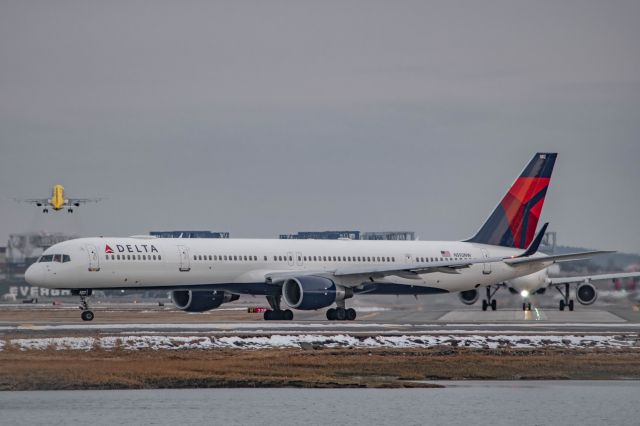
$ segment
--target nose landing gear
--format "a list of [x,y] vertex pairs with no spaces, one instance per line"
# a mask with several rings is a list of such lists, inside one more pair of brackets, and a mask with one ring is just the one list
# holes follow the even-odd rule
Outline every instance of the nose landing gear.
[[80,298],[80,304],[79,308],[82,310],[81,317],[83,321],[92,321],[94,318],[94,313],[90,309],[87,299],[88,296],[91,296],[93,290],[89,289],[81,289],[79,290],[72,290],[72,295],[78,295]]

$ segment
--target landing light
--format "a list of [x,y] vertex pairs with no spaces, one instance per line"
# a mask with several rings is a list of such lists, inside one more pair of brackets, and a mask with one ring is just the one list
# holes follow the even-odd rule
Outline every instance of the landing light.
[[523,298],[527,298],[529,295],[529,291],[525,290],[522,290],[520,294]]

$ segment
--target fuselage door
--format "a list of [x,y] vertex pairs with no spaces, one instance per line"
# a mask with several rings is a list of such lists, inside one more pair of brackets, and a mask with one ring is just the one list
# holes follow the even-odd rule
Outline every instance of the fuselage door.
[[89,259],[89,266],[88,270],[91,271],[98,271],[100,270],[99,259],[98,253],[96,247],[93,245],[86,245],[86,247]]
[[189,251],[187,247],[183,246],[177,246],[179,255],[179,270],[183,272],[190,271],[190,262]]
[[[491,263],[484,263],[483,266],[483,274],[487,275],[491,274],[492,270],[491,269]],[[489,254],[487,250],[485,249],[481,249],[483,258],[487,259],[489,258]]]

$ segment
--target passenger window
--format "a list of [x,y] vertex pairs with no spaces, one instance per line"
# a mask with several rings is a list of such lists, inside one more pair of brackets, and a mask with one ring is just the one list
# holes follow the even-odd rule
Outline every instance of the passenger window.
[[193,257],[194,262],[196,259],[197,261],[197,257],[195,254]]
[[247,261],[248,260],[246,255],[245,257],[244,255],[244,260]]
[[147,260],[146,257],[146,255],[142,255],[142,260]]
[[298,262],[302,261],[301,256],[298,256]]
[[158,260],[161,260],[161,256],[159,254],[158,256]]
[[117,258],[117,260],[120,260],[120,256],[118,253]]
[[293,261],[293,260],[292,256],[289,256],[289,261]]

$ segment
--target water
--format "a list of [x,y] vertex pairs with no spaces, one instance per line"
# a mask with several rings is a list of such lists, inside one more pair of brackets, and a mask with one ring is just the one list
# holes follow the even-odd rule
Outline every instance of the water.
[[83,391],[0,392],[0,425],[122,425],[135,424],[158,425],[271,425],[343,425],[355,426],[384,425],[461,425],[480,424],[503,425],[525,424],[530,425],[629,425],[640,424],[638,397],[640,393],[640,381],[514,381],[508,382],[440,382],[448,387],[444,389],[239,389]]

